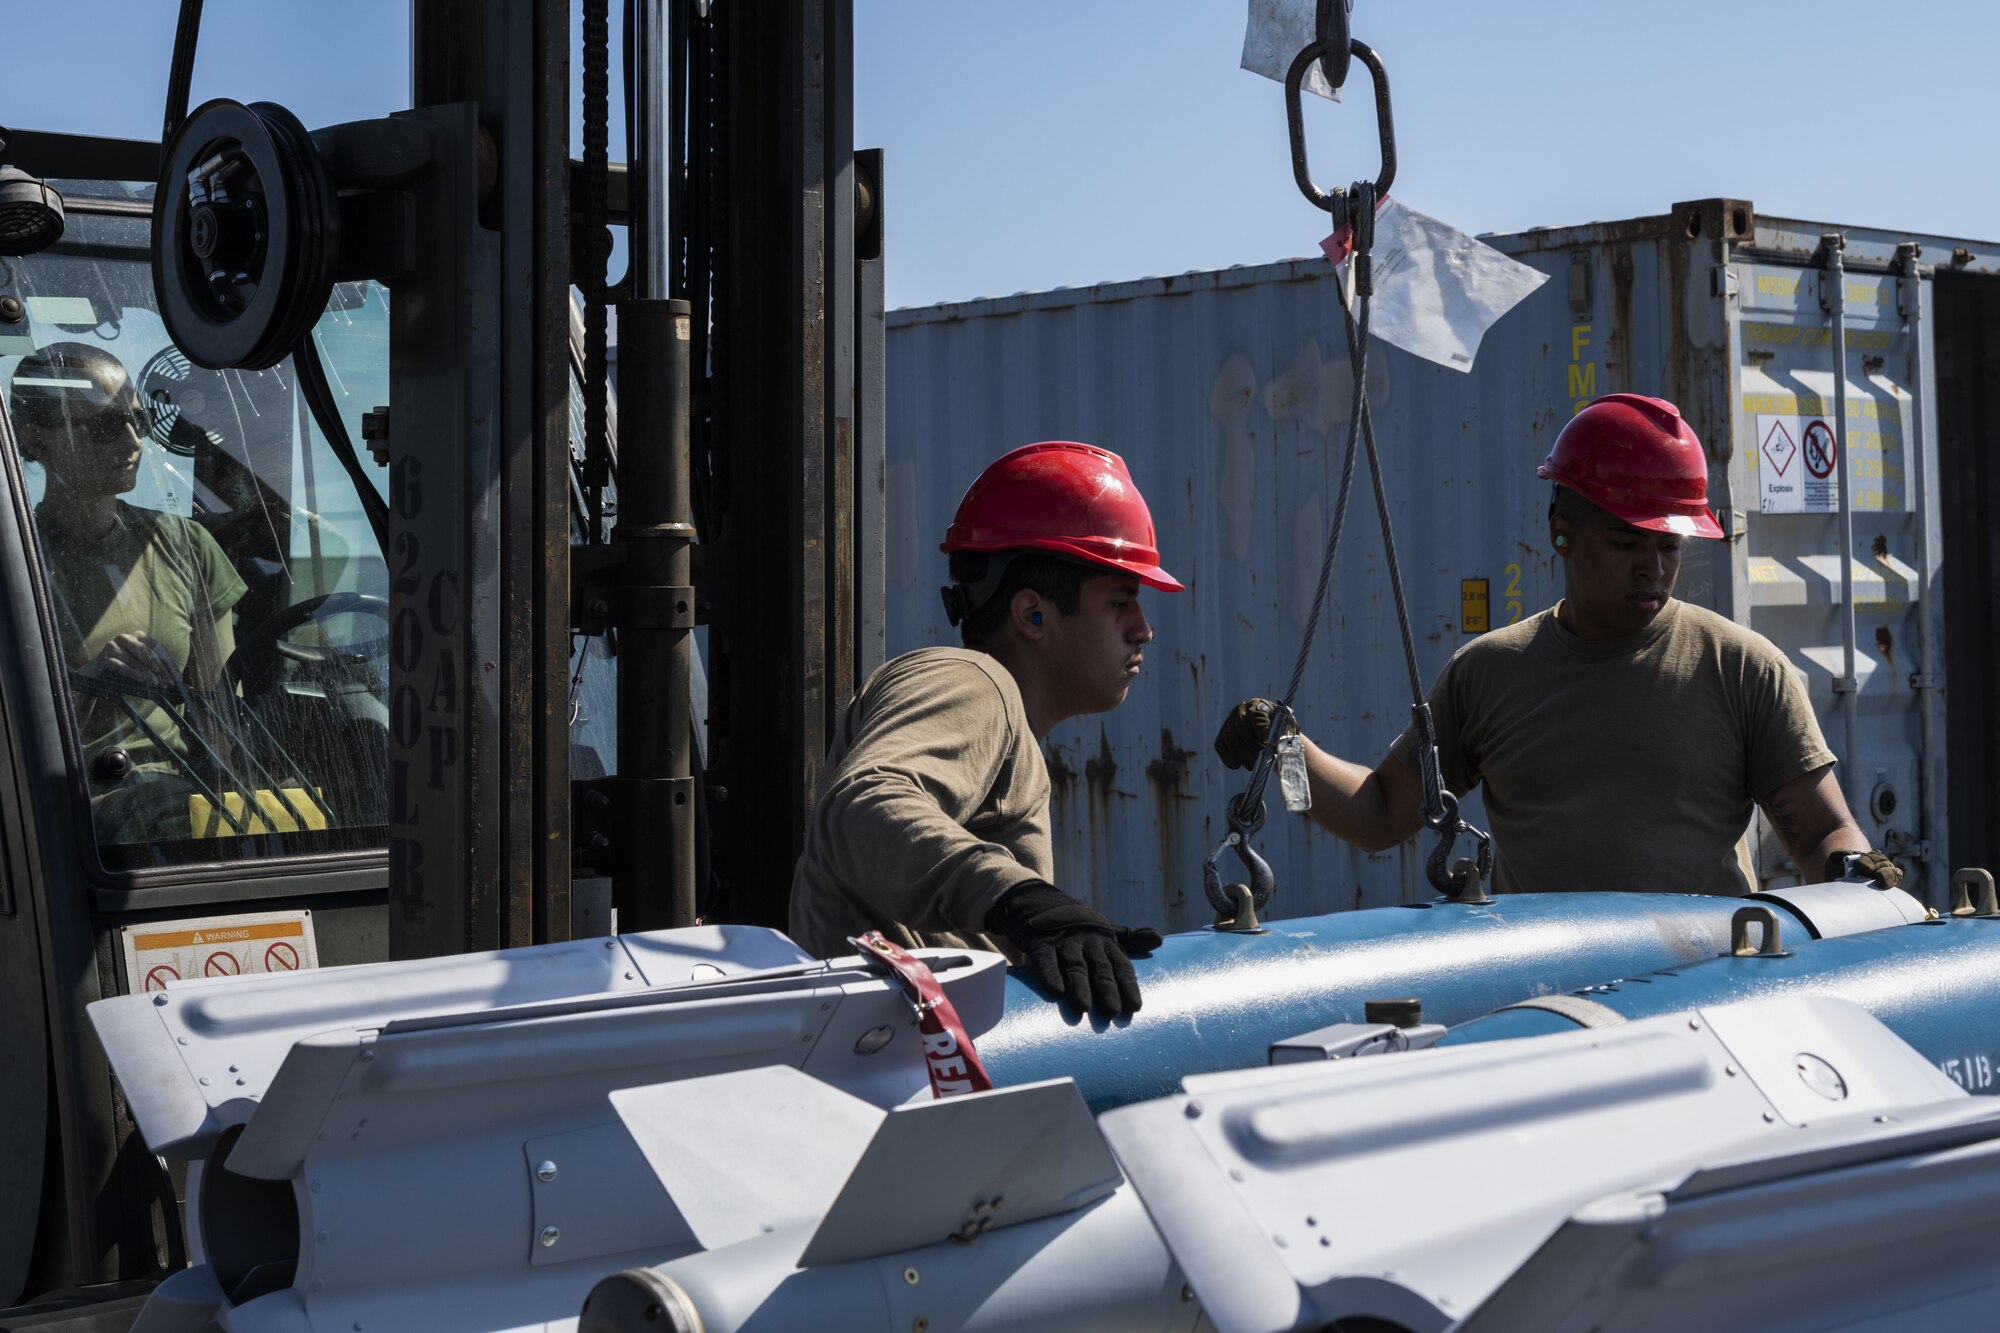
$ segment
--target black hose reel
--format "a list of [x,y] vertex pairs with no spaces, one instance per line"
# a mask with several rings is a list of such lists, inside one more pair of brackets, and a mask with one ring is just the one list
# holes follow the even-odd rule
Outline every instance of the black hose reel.
[[341,248],[340,203],[335,181],[313,140],[295,116],[277,104],[216,99],[202,105],[187,117],[164,151],[152,227],[152,259],[157,297],[168,334],[193,363],[206,368],[260,370],[277,364],[305,339],[328,304]]

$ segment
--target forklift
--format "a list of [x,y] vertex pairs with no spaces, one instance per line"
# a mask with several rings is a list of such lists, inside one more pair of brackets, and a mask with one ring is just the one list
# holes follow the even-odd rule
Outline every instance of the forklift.
[[[83,1015],[86,1004],[188,978],[439,956],[720,920],[778,925],[831,726],[882,648],[883,192],[881,155],[852,147],[852,0],[627,0],[623,14],[624,162],[610,152],[610,0],[581,0],[582,68],[571,68],[572,0],[411,0],[410,108],[378,120],[308,127],[277,103],[187,102],[202,4],[182,0],[160,141],[97,139],[46,126],[0,128],[0,672],[0,1249],[0,1328],[127,1328],[152,1286],[188,1263],[181,1173],[147,1151]],[[142,678],[105,656],[139,601],[171,584],[169,548],[198,556],[224,640],[212,679],[181,661]],[[102,533],[69,522],[81,483],[26,399],[92,391],[136,444],[137,462],[96,492]],[[624,228],[629,271],[611,280],[612,228]],[[567,130],[580,85],[584,142]]]

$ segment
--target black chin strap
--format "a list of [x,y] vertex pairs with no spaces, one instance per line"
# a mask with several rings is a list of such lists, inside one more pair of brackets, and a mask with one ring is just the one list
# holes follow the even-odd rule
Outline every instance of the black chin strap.
[[987,554],[985,570],[979,578],[968,583],[953,583],[940,588],[940,593],[949,623],[954,627],[969,619],[993,597],[1014,557],[1012,552]]

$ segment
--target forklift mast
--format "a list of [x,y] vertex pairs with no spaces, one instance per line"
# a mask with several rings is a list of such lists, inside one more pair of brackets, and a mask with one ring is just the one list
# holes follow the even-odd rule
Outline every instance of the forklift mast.
[[[380,719],[337,789],[315,772],[230,764],[229,747],[173,764],[172,820],[206,818],[210,841],[108,847],[93,806],[124,760],[84,750],[70,715],[91,688],[138,720],[147,709],[66,669],[18,423],[0,412],[0,609],[12,646],[0,658],[0,996],[12,1016],[0,1065],[0,1308],[56,1290],[155,1280],[183,1264],[177,1178],[143,1148],[81,1011],[96,998],[153,987],[131,964],[140,927],[314,918],[304,960],[270,949],[273,967],[418,958],[537,944],[620,930],[727,921],[780,926],[832,725],[883,652],[882,157],[852,148],[853,0],[626,0],[627,164],[569,141],[579,90],[587,125],[603,125],[614,50],[602,0],[582,0],[584,69],[571,68],[574,0],[412,0],[410,108],[379,120],[305,128],[270,103],[184,105],[202,6],[183,0],[166,132],[159,143],[74,136],[56,126],[0,131],[0,162],[69,194],[68,236],[0,271],[0,379],[45,337],[55,296],[10,305],[9,282],[50,292],[85,260],[132,282],[118,318],[165,322],[162,356],[185,378],[251,376],[296,415],[272,466],[346,472],[371,523],[338,588],[281,580],[264,624],[237,605],[238,640],[253,628],[283,704],[248,708],[255,726],[333,697],[300,675],[346,670],[357,713]],[[331,321],[386,306],[386,375],[352,374]],[[195,526],[227,525],[204,499],[234,464],[198,429],[186,446]],[[319,654],[288,641],[334,612],[375,621],[375,647]],[[581,676],[615,663],[615,730],[578,745]],[[330,523],[295,504],[275,542],[323,555]],[[601,260],[612,227],[626,227],[630,273],[606,285]],[[213,272],[234,265],[260,300],[218,304]],[[619,403],[612,402],[598,307],[615,312]],[[152,389],[153,421],[166,441],[171,391]]]

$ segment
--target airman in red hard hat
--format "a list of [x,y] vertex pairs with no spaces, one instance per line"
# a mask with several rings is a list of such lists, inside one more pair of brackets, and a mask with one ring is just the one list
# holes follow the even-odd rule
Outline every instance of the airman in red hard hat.
[[875,929],[903,946],[986,947],[1031,964],[1050,993],[1107,1018],[1138,1010],[1141,996],[1128,955],[1147,952],[1161,941],[1157,930],[1115,926],[1091,907],[1056,888],[1048,808],[1051,788],[1040,741],[1061,721],[1118,707],[1139,673],[1153,632],[1139,603],[1141,587],[1178,592],[1182,585],[1160,566],[1152,516],[1119,455],[1093,445],[1058,441],[1023,445],[991,464],[965,493],[940,549],[950,556],[944,607],[965,646],[923,648],[887,662],[866,683],[837,728],[790,898],[790,932],[799,943],[825,957],[851,952],[846,940]]
[[[1515,890],[1610,889],[1745,894],[1758,888],[1744,836],[1754,809],[1762,808],[1805,882],[1859,875],[1893,886],[1902,872],[1857,829],[1833,774],[1833,762],[1799,674],[1769,639],[1712,612],[1672,598],[1686,540],[1724,536],[1707,502],[1708,458],[1696,434],[1671,402],[1620,392],[1590,402],[1564,427],[1537,475],[1556,484],[1547,519],[1550,542],[1564,570],[1564,595],[1556,606],[1475,638],[1457,652],[1429,690],[1445,787],[1460,796],[1481,785],[1496,850],[1495,886]],[[1370,851],[1390,848],[1418,832],[1422,796],[1417,738],[1407,731],[1373,770],[1304,743],[1317,823]],[[1274,709],[1264,700],[1248,700],[1232,711],[1216,737],[1217,754],[1231,767],[1246,767],[1267,739]]]

